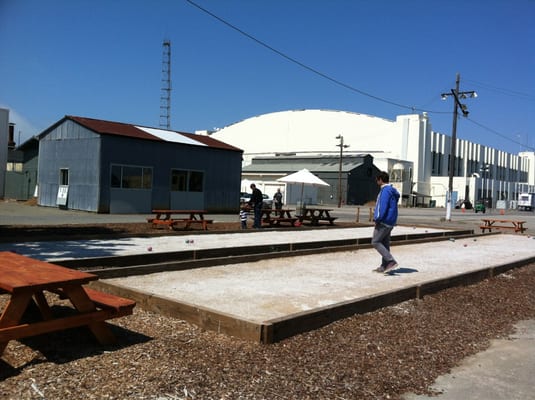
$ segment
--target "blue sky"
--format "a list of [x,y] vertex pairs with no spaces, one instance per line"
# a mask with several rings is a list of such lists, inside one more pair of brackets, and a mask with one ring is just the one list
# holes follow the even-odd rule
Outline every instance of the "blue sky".
[[[452,127],[453,99],[442,101],[440,94],[454,89],[456,72],[461,74],[461,91],[476,90],[479,97],[465,100],[471,115],[458,121],[458,137],[511,152],[535,148],[535,0],[269,0],[191,0],[196,4],[256,39],[251,39],[185,0],[140,1],[136,0],[0,0],[0,106],[11,109],[12,122],[17,122],[15,139],[22,142],[45,129],[67,114],[159,127],[163,40],[171,40],[171,129],[188,132],[223,127],[258,114],[295,109],[326,109],[350,111],[395,120],[397,115],[428,110],[434,130],[450,135]],[[344,132],[324,132],[333,137]]]

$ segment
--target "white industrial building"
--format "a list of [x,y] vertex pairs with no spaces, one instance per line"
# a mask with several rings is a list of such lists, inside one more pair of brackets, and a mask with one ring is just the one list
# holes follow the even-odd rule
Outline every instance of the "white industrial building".
[[[405,197],[416,196],[429,199],[428,205],[445,206],[448,183],[451,136],[432,131],[431,119],[425,114],[398,115],[395,121],[352,112],[327,110],[296,110],[270,113],[249,118],[213,132],[205,132],[219,140],[244,150],[243,167],[249,166],[255,157],[330,155],[343,154],[369,154],[373,156],[373,162],[379,169],[388,171],[392,177],[392,181]],[[535,190],[535,153],[527,152],[516,155],[458,138],[456,146],[452,201],[463,199],[472,201],[485,200],[489,207],[514,207],[519,192]],[[249,180],[254,179],[260,187],[271,182],[263,182],[261,173],[255,177],[247,176]]]

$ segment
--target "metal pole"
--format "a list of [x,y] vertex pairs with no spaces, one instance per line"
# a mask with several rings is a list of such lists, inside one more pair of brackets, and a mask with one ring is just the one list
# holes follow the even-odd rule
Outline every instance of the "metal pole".
[[343,141],[343,136],[341,135],[339,136],[340,140],[340,145],[339,143],[340,149],[339,169],[338,180],[338,208],[342,207],[341,206],[342,200],[342,188],[341,184],[342,178],[342,164],[343,146],[344,148]]
[[458,105],[457,100],[459,91],[460,79],[460,75],[461,74],[457,73],[456,78],[456,87],[452,91],[454,98],[453,122],[452,131],[452,140],[450,153],[449,168],[449,173],[448,188],[446,210],[446,220],[451,221],[452,200],[453,186],[453,181],[455,161],[456,147],[456,138],[458,111]]

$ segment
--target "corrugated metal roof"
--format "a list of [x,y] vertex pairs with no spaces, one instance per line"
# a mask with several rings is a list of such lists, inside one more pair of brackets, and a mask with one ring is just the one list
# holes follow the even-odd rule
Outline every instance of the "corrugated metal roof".
[[[254,173],[258,172],[273,173],[280,173],[294,172],[299,170],[305,168],[312,172],[319,173],[325,173],[338,172],[340,167],[340,161],[339,157],[328,155],[300,156],[293,155],[289,156],[264,156],[253,158],[252,164],[242,167],[242,171]],[[342,171],[347,172],[365,164],[367,158],[372,157],[366,154],[355,154],[344,157],[342,161]]]
[[69,119],[76,122],[85,127],[99,134],[116,135],[148,140],[178,143],[224,149],[226,150],[241,151],[242,150],[213,138],[206,136],[189,133],[138,126],[130,124],[89,118],[76,116],[65,116],[65,119]]
[[[252,164],[242,167],[242,172],[252,172],[275,173],[283,173],[294,172],[305,168],[312,172],[318,173],[323,172],[339,172],[339,163],[331,164],[333,163],[322,164],[307,162],[300,162],[296,161],[295,163],[283,163],[279,164],[267,163],[261,163],[261,162]],[[342,171],[345,172],[350,171],[362,165],[363,163],[361,159],[361,162],[342,162]]]

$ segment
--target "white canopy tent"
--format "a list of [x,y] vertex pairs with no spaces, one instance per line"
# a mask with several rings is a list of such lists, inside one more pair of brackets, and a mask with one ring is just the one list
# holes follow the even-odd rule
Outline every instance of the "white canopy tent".
[[306,169],[303,169],[296,172],[281,178],[277,179],[277,181],[282,182],[289,184],[300,184],[301,186],[300,204],[304,203],[303,202],[303,197],[304,189],[305,185],[314,187],[323,186],[330,186],[330,185]]

